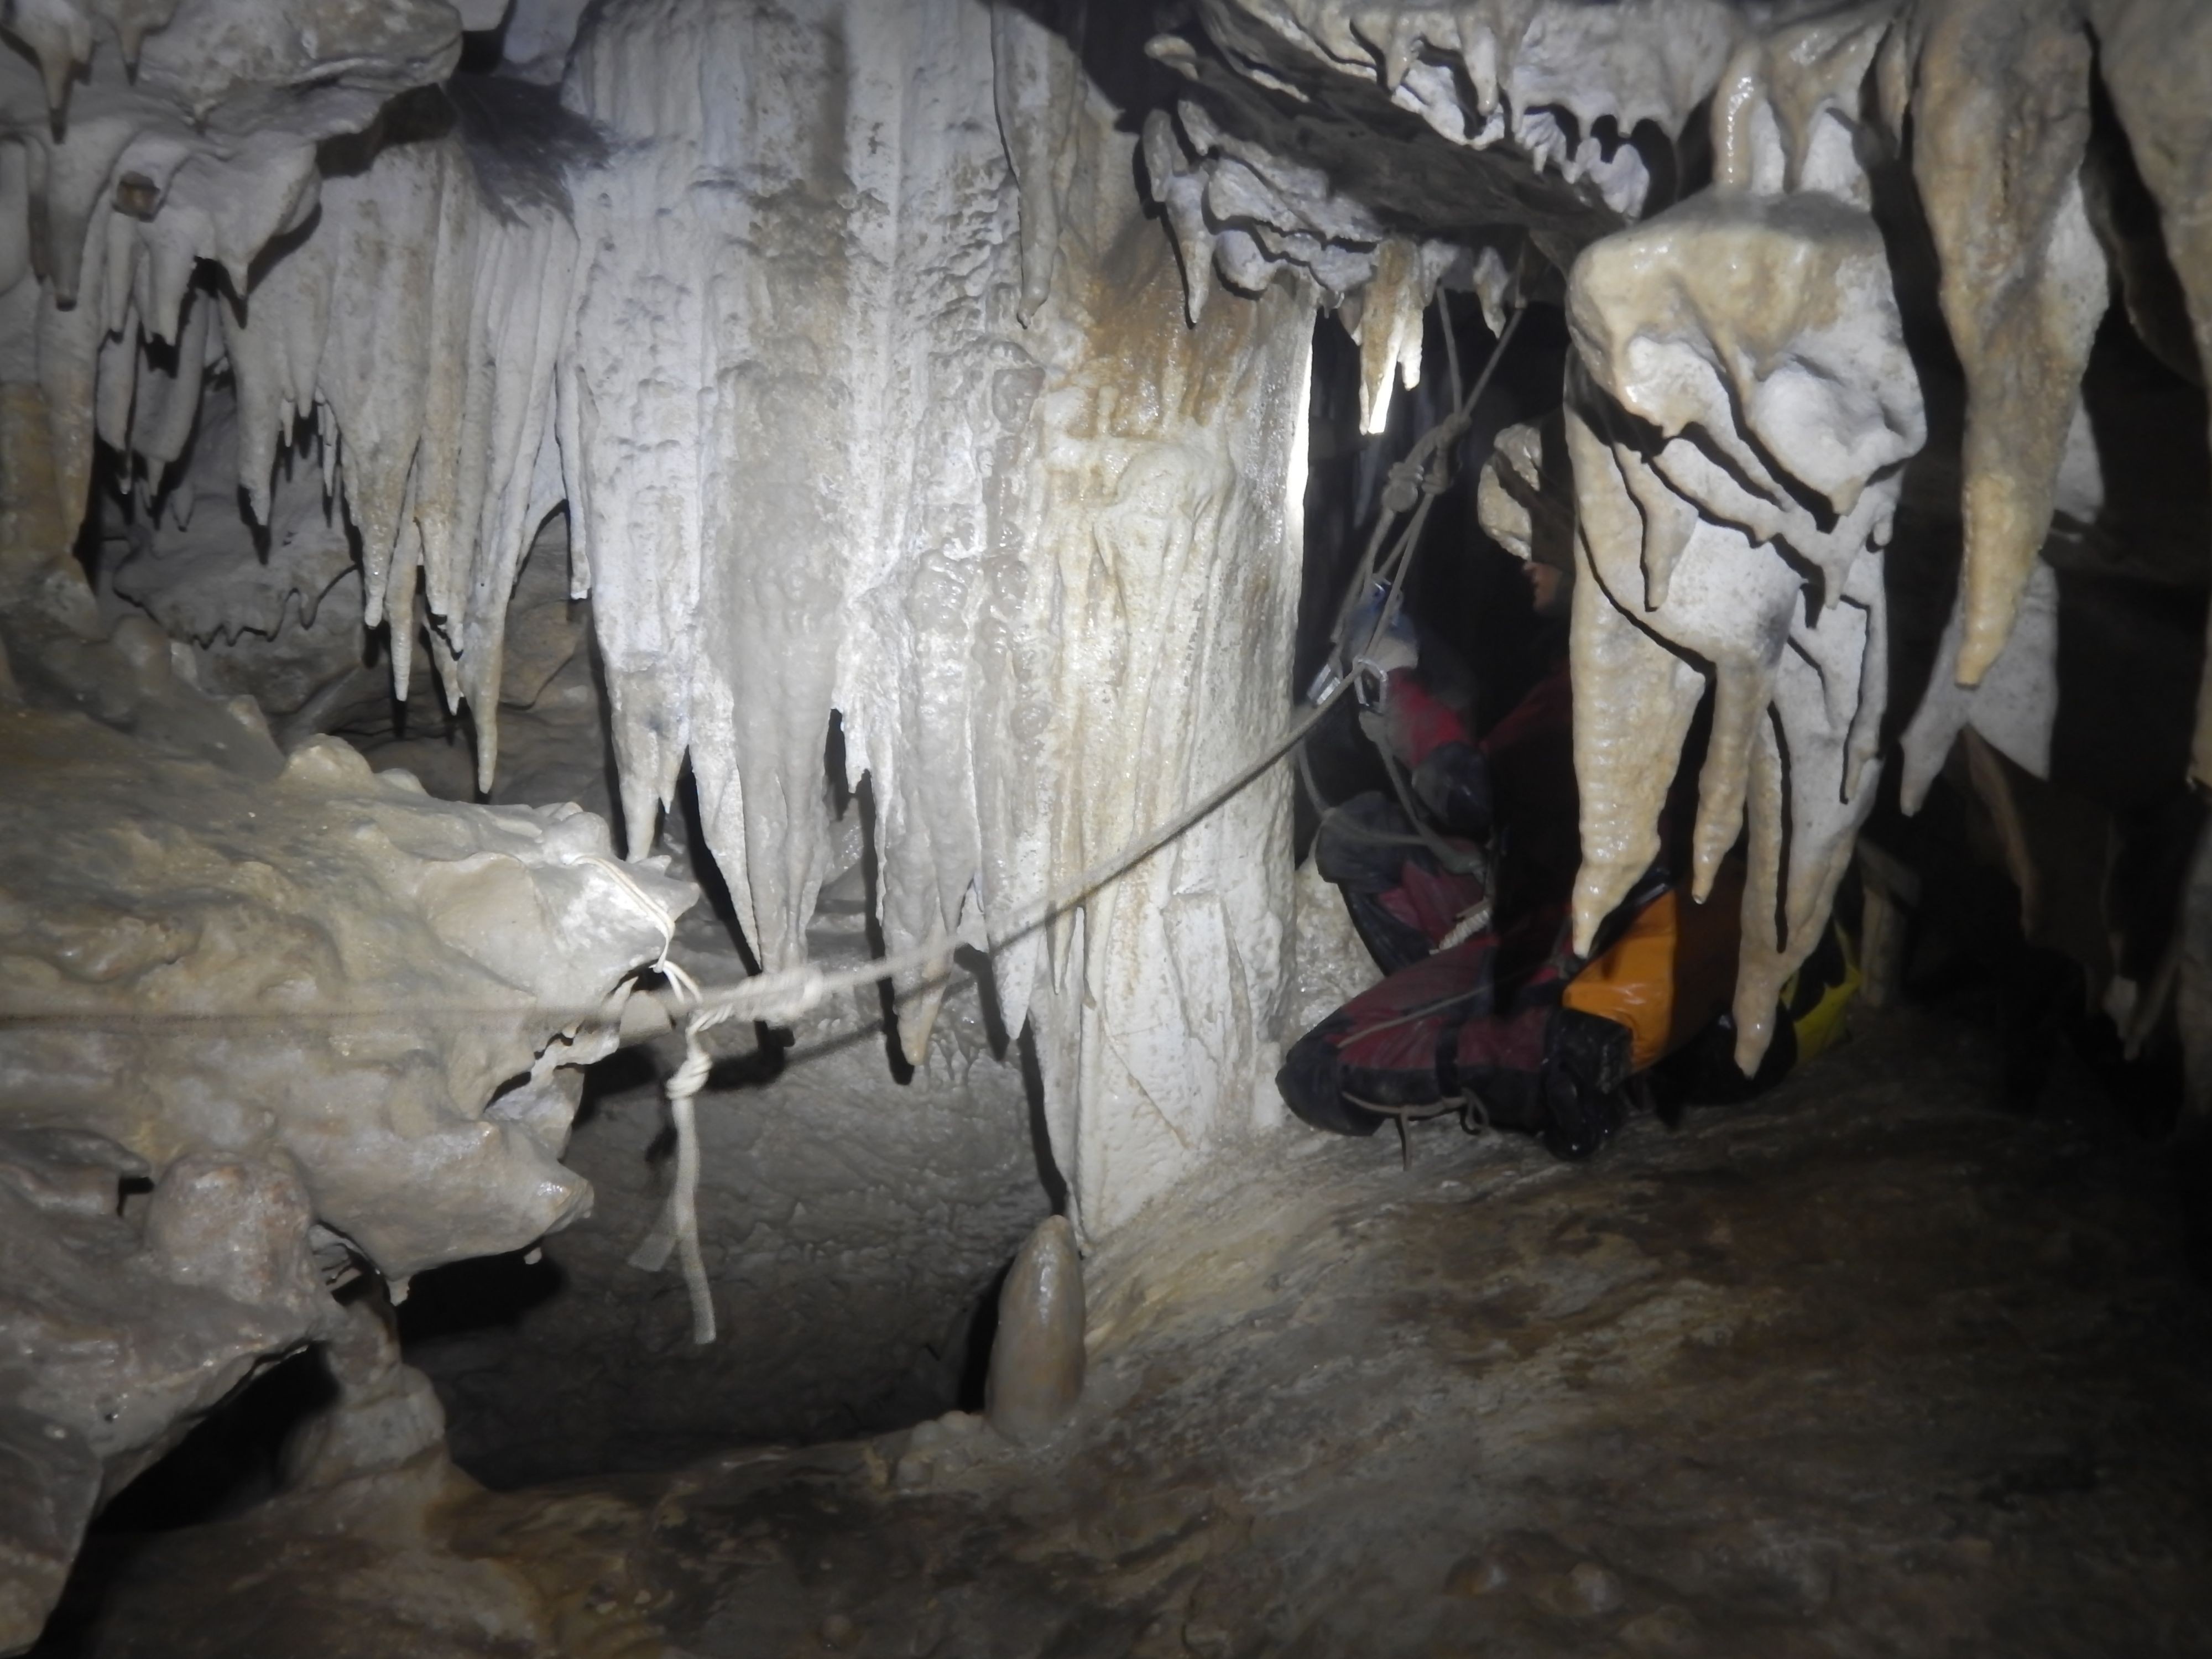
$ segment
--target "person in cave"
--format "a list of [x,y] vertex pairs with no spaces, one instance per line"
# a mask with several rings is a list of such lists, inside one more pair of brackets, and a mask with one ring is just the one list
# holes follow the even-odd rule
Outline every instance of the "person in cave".
[[1562,1159],[1591,1157],[1638,1104],[1669,1112],[1687,1103],[1747,1098],[1832,1042],[1859,979],[1850,941],[1832,921],[1813,955],[1784,989],[1771,1044],[1756,1074],[1747,1079],[1733,1062],[1732,1000],[1745,860],[1732,853],[1705,903],[1691,902],[1676,884],[1694,813],[1695,756],[1682,768],[1662,819],[1662,854],[1601,929],[1588,959],[1572,953],[1570,904],[1579,859],[1571,683],[1559,621],[1570,603],[1573,571],[1564,547],[1523,561],[1536,612],[1553,648],[1538,683],[1479,740],[1462,712],[1425,683],[1413,629],[1371,603],[1349,631],[1369,641],[1354,664],[1366,703],[1359,720],[1393,779],[1393,796],[1371,790],[1325,812],[1313,849],[1319,872],[1341,891],[1356,930],[1386,977],[1330,1015],[1293,1045],[1276,1080],[1287,1105],[1310,1126],[1352,1136],[1456,1109],[1468,1125],[1526,1130]]

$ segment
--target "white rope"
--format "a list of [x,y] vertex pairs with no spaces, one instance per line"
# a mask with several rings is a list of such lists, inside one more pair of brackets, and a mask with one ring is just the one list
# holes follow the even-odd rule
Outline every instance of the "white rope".
[[1480,933],[1488,930],[1493,919],[1492,901],[1486,897],[1461,912],[1454,925],[1435,948],[1439,952],[1452,949]]
[[698,1042],[696,1028],[687,1027],[688,1054],[685,1062],[667,1085],[671,1114],[678,1140],[678,1170],[668,1205],[670,1229],[680,1249],[682,1269],[691,1305],[694,1343],[708,1345],[715,1340],[715,1321],[699,1241],[696,1201],[700,1165],[695,1115],[695,1097],[710,1070],[708,1056]]
[[[710,1073],[712,1060],[702,1040],[702,1033],[726,1015],[704,1006],[695,1007],[684,1024],[686,1057],[665,1085],[677,1142],[677,1170],[669,1198],[649,1234],[629,1258],[630,1264],[650,1273],[663,1268],[672,1249],[678,1252],[691,1309],[694,1342],[702,1346],[714,1342],[716,1334],[714,1314],[699,1238],[696,1200],[701,1165],[694,1104]],[[679,990],[696,999],[700,993],[696,982],[681,966],[664,961],[662,968]]]

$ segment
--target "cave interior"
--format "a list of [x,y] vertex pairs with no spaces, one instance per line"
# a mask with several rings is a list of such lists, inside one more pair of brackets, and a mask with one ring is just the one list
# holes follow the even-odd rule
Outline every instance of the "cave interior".
[[2090,1656],[2212,1654],[2212,6],[2169,0],[3,0],[0,70],[0,1653],[64,1659],[749,1659],[753,1656]]

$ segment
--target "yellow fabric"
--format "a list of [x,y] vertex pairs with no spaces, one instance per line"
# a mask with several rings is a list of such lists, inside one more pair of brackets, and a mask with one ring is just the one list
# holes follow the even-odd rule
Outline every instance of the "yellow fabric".
[[[1799,1066],[1812,1060],[1836,1043],[1844,1034],[1845,1012],[1862,986],[1863,977],[1850,933],[1837,925],[1836,935],[1844,966],[1839,981],[1826,989],[1806,1012],[1792,1017]],[[1794,1007],[1799,989],[1797,975],[1783,989],[1780,1000],[1784,1009]]]

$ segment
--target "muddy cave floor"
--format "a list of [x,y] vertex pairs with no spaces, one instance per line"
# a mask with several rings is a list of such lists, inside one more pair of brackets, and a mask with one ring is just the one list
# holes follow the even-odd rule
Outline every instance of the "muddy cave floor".
[[78,1651],[184,1659],[469,1655],[884,1656],[2212,1654],[2212,1298],[2188,1271],[2168,1153],[2121,1133],[2087,1081],[2062,1063],[2033,1119],[1994,1112],[1995,1043],[1972,1025],[1906,1011],[1856,1017],[1856,1040],[1756,1104],[1633,1124],[1593,1167],[1563,1167],[1521,1139],[1416,1130],[1408,1173],[1390,1137],[1354,1144],[1291,1133],[1269,1166],[1234,1170],[1089,1263],[1092,1368],[1080,1419],[1057,1447],[1018,1454],[958,1414],[866,1442],[736,1452],[674,1472],[491,1494],[432,1462],[108,1553],[104,1608]]

